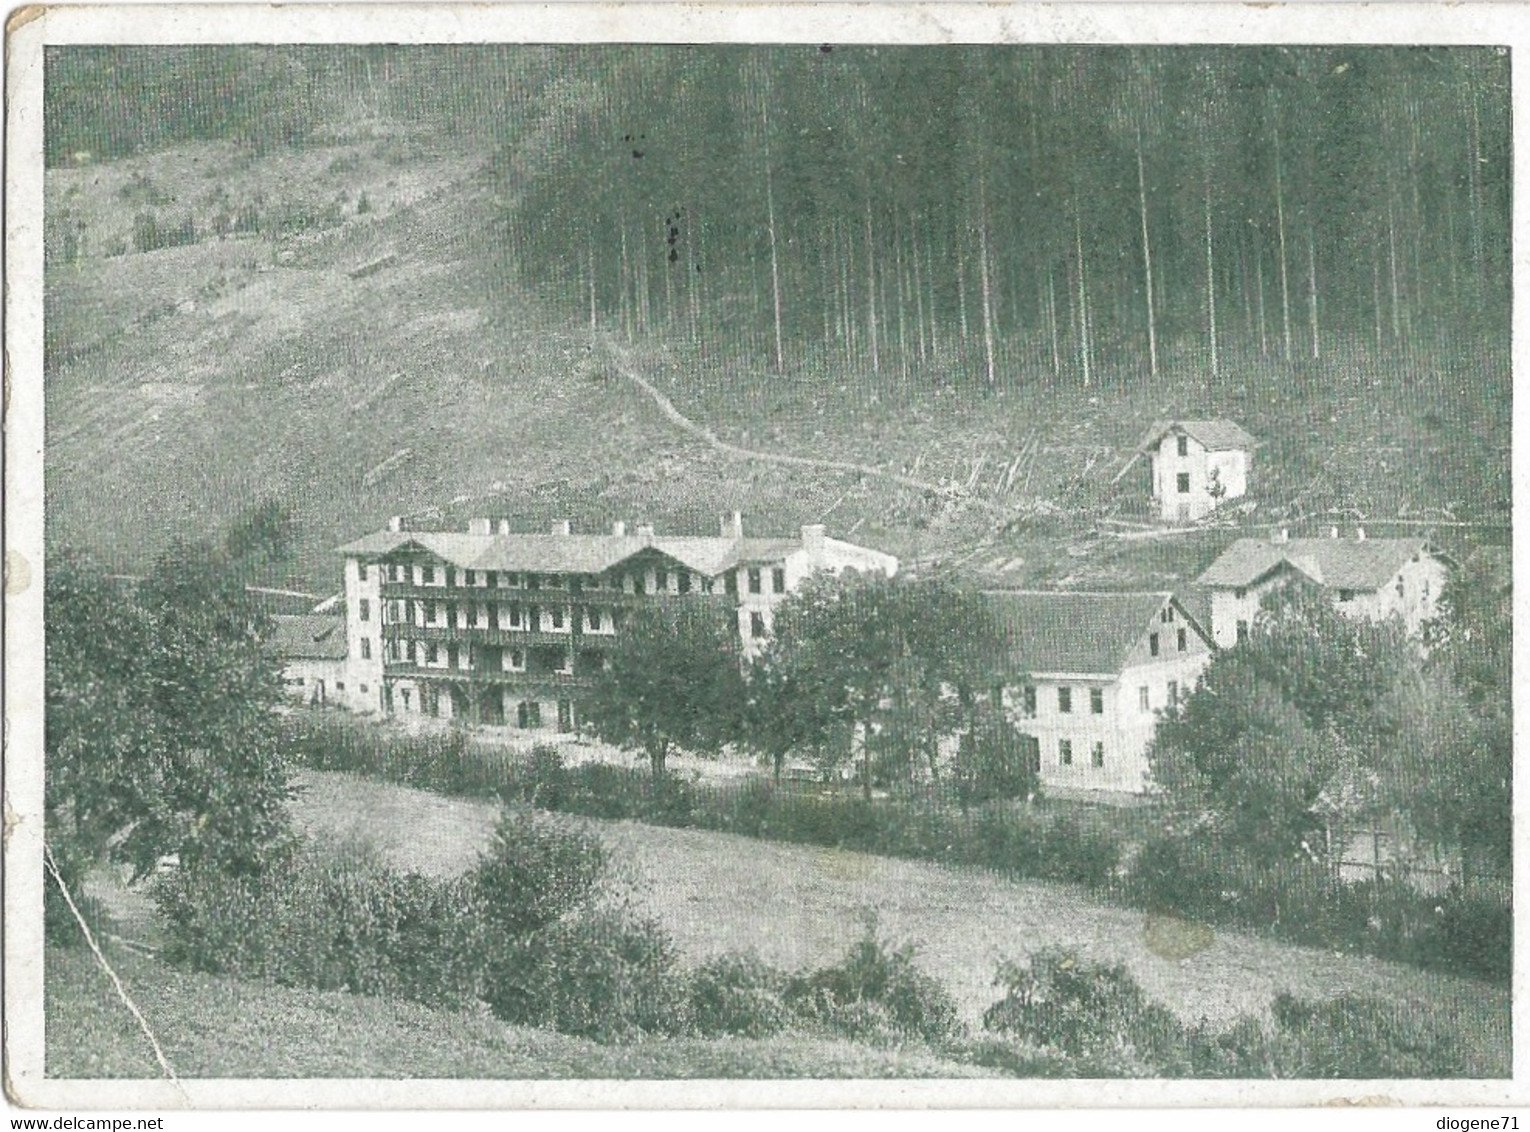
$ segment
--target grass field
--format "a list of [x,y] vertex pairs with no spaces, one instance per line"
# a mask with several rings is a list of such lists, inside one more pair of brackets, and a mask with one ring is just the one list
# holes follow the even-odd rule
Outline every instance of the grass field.
[[[116,948],[110,960],[148,1020],[177,1075],[189,1078],[271,1078],[308,1077],[513,1079],[584,1078],[959,1077],[985,1075],[982,1069],[940,1058],[921,1048],[880,1048],[844,1041],[792,1035],[770,1039],[651,1039],[609,1046],[552,1032],[506,1026],[484,1011],[450,1013],[396,1000],[289,988],[181,971]],[[158,1077],[161,1073],[141,1032],[87,951],[50,948],[45,956],[46,1074],[64,1078]]]
[[[1048,946],[1072,946],[1092,959],[1124,963],[1147,991],[1186,1019],[1224,1021],[1240,1013],[1263,1013],[1278,990],[1313,999],[1360,993],[1398,999],[1444,1018],[1486,1076],[1509,1071],[1509,997],[1507,991],[1363,957],[1342,956],[1224,931],[1210,936],[1207,947],[1184,959],[1164,959],[1149,945],[1153,938],[1142,914],[1102,904],[1067,886],[1009,881],[979,870],[950,868],[836,850],[778,844],[728,835],[624,823],[596,823],[609,846],[617,879],[636,907],[662,921],[692,962],[726,950],[753,949],[782,968],[814,967],[836,961],[861,933],[872,911],[885,938],[917,945],[920,963],[948,986],[972,1021],[997,996],[990,984],[997,961]],[[369,838],[394,866],[446,873],[470,864],[494,827],[495,807],[332,773],[307,772],[296,820],[314,836]]]

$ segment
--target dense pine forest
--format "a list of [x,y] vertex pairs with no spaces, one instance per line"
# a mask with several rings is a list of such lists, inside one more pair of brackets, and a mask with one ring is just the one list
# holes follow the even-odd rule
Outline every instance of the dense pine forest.
[[[499,246],[511,271],[581,319],[633,339],[656,335],[744,351],[781,371],[841,364],[907,379],[912,371],[989,388],[1044,377],[1091,388],[1156,373],[1177,360],[1215,378],[1242,358],[1315,359],[1352,352],[1472,351],[1474,340],[1507,332],[1510,168],[1507,55],[1491,48],[818,47],[330,48],[151,50],[128,60],[77,49],[54,57],[49,70],[49,159],[126,153],[191,138],[230,138],[254,148],[300,144],[375,114],[481,138],[505,201]],[[100,68],[115,69],[103,99]]]

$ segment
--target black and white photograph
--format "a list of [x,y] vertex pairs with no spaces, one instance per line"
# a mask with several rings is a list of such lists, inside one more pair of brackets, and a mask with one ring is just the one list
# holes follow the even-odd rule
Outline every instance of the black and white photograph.
[[709,31],[578,31],[439,35],[335,16],[308,39],[295,9],[268,43],[165,19],[153,33],[50,11],[9,33],[8,275],[7,386],[7,1032],[7,1091],[19,1105],[144,1095],[157,1107],[271,1104],[277,1080],[321,1105],[326,1082],[372,1082],[389,1104],[436,1104],[470,1081],[492,1105],[649,1081],[649,1100],[750,1097],[852,1105],[892,1081],[906,1104],[1302,1103],[1353,1095],[1524,1101],[1514,1073],[1513,387],[1516,13],[1500,39],[1470,4],[1406,41],[1330,19],[1296,42],[1275,22],[1180,43],[1162,14],[1138,42],[1085,12],[1072,31],[969,11],[983,34],[924,35],[913,11],[822,25],[718,11]]

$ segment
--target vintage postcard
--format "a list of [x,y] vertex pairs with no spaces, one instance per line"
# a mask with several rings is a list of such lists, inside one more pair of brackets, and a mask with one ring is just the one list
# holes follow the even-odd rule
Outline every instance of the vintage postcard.
[[652,5],[60,7],[16,10],[6,30],[5,1089],[14,1104],[44,1108],[499,1107],[1006,1107],[1524,1103],[1514,861],[1514,347],[1525,304],[1518,184],[1528,9],[1493,5],[656,6]]

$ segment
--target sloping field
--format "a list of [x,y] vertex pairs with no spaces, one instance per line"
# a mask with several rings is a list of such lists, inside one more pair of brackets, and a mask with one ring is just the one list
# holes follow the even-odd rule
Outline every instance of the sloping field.
[[[611,851],[615,872],[637,909],[660,919],[692,961],[728,950],[753,949],[773,964],[792,969],[835,962],[861,933],[872,914],[886,939],[915,944],[921,965],[948,985],[972,1020],[997,996],[991,985],[996,962],[1049,946],[1069,946],[1096,960],[1124,963],[1148,992],[1189,1020],[1262,1012],[1279,990],[1314,999],[1359,993],[1398,999],[1445,1018],[1483,1074],[1509,1071],[1509,996],[1504,990],[1364,957],[1336,955],[1235,933],[1216,933],[1205,949],[1182,960],[1163,959],[1146,945],[1142,914],[1099,903],[1078,889],[1046,883],[1010,881],[989,873],[822,848],[785,845],[729,835],[625,823],[597,823]],[[495,807],[333,773],[307,772],[297,819],[312,833],[329,836],[368,835],[395,866],[436,872],[469,865],[486,841],[495,821]]]

